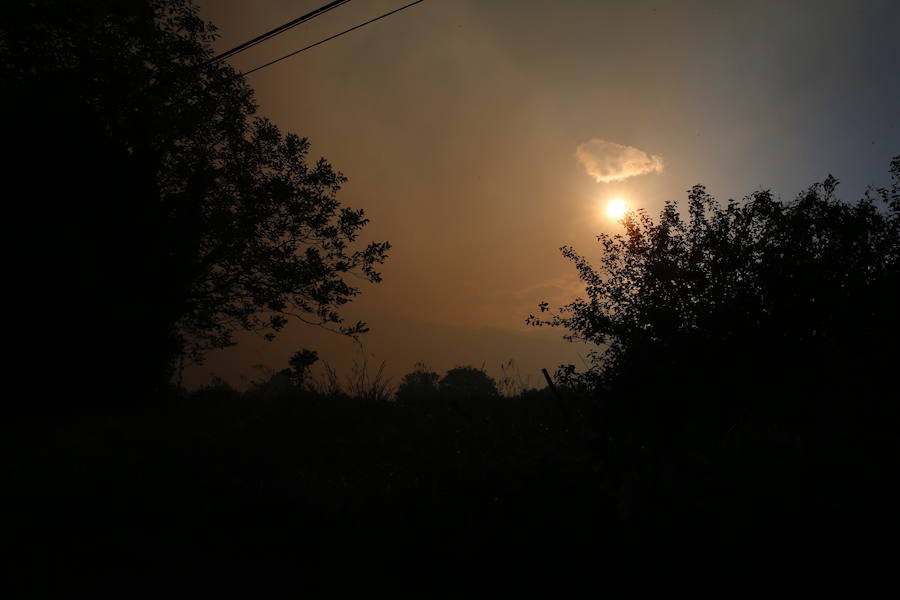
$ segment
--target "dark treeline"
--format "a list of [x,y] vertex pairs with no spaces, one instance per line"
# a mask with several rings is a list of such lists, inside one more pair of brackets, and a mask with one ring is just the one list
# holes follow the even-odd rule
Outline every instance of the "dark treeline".
[[[599,477],[597,448],[607,447],[579,421],[571,422],[549,390],[520,390],[513,396],[502,396],[493,380],[481,370],[465,366],[442,375],[419,369],[406,377],[390,397],[377,381],[337,386],[325,376],[297,385],[282,373],[241,393],[220,382],[192,392],[173,392],[158,396],[159,405],[126,415],[20,425],[5,438],[14,451],[15,481],[16,513],[28,516],[23,538],[17,542],[17,558],[77,579],[87,565],[103,570],[109,563],[129,573],[151,575],[162,565],[186,571],[220,567],[316,569],[324,564],[370,563],[384,551],[413,561],[419,552],[436,560],[486,558],[500,547],[575,536],[589,542],[601,520],[611,525],[631,519],[631,509],[616,498],[627,460]],[[567,409],[582,413],[573,396]]]
[[833,176],[784,204],[765,191],[721,206],[700,185],[690,190],[686,217],[670,202],[656,220],[641,212],[626,216],[622,235],[600,235],[599,265],[565,247],[585,285],[586,297],[528,320],[534,325],[556,326],[598,348],[585,369],[562,365],[551,388],[527,390],[468,366],[438,374],[420,365],[393,387],[378,376],[313,376],[317,353],[299,350],[282,370],[240,393],[219,382],[191,392],[171,383],[180,364],[232,343],[232,333],[244,328],[273,336],[292,318],[360,336],[366,324],[344,324],[339,309],[357,293],[348,275],[378,283],[388,243],[356,244],[367,218],[334,198],[345,178],[323,160],[308,162],[309,142],[256,117],[251,89],[225,63],[208,64],[214,31],[185,0],[75,3],[19,0],[3,3],[0,54],[4,100],[13,104],[7,140],[16,151],[5,175],[20,186],[12,205],[18,260],[13,269],[22,340],[18,378],[30,385],[6,398],[3,467],[14,523],[7,538],[14,568],[28,585],[43,586],[112,573],[148,579],[169,572],[241,573],[404,558],[446,566],[454,559],[494,564],[502,558],[538,561],[603,552],[633,557],[665,539],[680,548],[703,541],[715,549],[761,544],[768,553],[818,547],[836,555],[868,548],[867,537],[896,527],[898,311],[900,276],[900,156],[889,165],[892,182],[853,204],[839,199]]

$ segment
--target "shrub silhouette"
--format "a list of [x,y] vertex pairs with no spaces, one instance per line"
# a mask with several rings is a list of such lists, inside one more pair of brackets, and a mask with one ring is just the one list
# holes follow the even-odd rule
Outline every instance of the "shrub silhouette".
[[294,353],[290,358],[288,362],[289,368],[283,372],[295,387],[302,388],[308,380],[311,368],[319,359],[317,351],[303,349]]
[[429,369],[425,363],[417,363],[413,371],[403,376],[397,389],[395,398],[398,403],[405,404],[436,401],[439,393],[438,386],[439,375]]
[[438,386],[442,396],[457,399],[463,402],[468,402],[478,399],[490,400],[496,398],[500,395],[495,382],[484,370],[469,366],[460,366],[449,370],[440,380]]
[[[196,7],[188,0],[148,0],[128,3],[100,0],[89,5],[43,0],[13,0],[1,6],[3,94],[15,118],[6,132],[6,142],[16,149],[13,160],[5,164],[9,181],[23,182],[23,199],[14,209],[19,246],[38,261],[22,267],[31,311],[58,315],[62,303],[66,318],[31,323],[41,331],[30,336],[43,344],[48,336],[88,346],[76,356],[63,379],[79,378],[104,363],[109,375],[152,389],[167,380],[180,360],[201,360],[207,350],[231,345],[234,330],[254,330],[273,337],[291,318],[355,335],[366,331],[364,323],[344,324],[339,308],[359,292],[348,275],[355,274],[372,283],[381,280],[376,267],[386,259],[387,242],[356,247],[358,235],[368,221],[362,211],[342,206],[335,196],[346,179],[325,160],[309,160],[310,142],[258,117],[252,91],[243,78],[224,62],[209,64],[216,29],[199,18]],[[47,163],[48,155],[65,159]]]
[[748,515],[739,525],[769,531],[791,527],[815,536],[820,523],[831,522],[836,531],[876,525],[887,520],[897,497],[887,474],[897,470],[896,426],[898,415],[895,375],[900,316],[896,309],[900,287],[900,156],[891,162],[892,186],[871,190],[855,205],[836,198],[837,180],[830,176],[785,205],[765,190],[722,207],[699,185],[690,190],[687,220],[670,201],[655,221],[641,211],[626,214],[623,234],[598,236],[602,250],[598,269],[568,246],[562,252],[575,263],[587,295],[551,312],[546,302],[539,307],[550,317],[529,317],[530,324],[566,327],[570,336],[597,345],[584,372],[564,364],[556,374],[561,381],[594,397],[598,418],[593,424],[607,438],[623,476],[623,517],[673,525],[676,521],[737,525],[735,514]]
[[769,191],[756,192],[740,203],[732,201],[722,208],[699,184],[689,191],[688,220],[683,219],[674,202],[667,203],[656,222],[640,210],[624,217],[624,234],[598,236],[602,249],[599,270],[569,246],[562,253],[574,262],[588,295],[560,309],[547,320],[531,316],[531,324],[567,327],[571,336],[598,345],[589,370],[580,373],[565,365],[558,374],[564,382],[592,390],[613,389],[640,402],[656,402],[660,411],[688,411],[707,418],[735,407],[735,400],[753,404],[753,411],[789,412],[813,401],[823,410],[822,398],[863,397],[875,402],[887,394],[900,321],[895,307],[900,286],[900,210],[900,156],[891,162],[892,188],[872,190],[856,204],[847,204],[836,198],[837,180],[831,177],[809,188],[788,205],[774,199]]

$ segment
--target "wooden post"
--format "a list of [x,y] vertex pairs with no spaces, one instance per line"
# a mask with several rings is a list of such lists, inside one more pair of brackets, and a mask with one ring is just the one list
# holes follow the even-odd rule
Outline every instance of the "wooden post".
[[562,397],[555,385],[551,377],[546,368],[542,368],[541,370],[549,388],[557,400],[557,405],[567,425],[571,423],[569,414]]

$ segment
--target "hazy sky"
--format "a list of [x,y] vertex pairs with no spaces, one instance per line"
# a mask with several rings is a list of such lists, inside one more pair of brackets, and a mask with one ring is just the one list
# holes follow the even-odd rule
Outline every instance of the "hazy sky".
[[[655,215],[665,199],[686,199],[685,190],[700,182],[722,201],[768,187],[787,200],[831,172],[840,179],[843,198],[857,200],[868,184],[886,184],[889,159],[900,152],[900,1],[691,2],[487,0],[427,0],[421,4],[249,76],[263,114],[285,129],[311,139],[313,158],[324,156],[350,179],[338,196],[344,204],[364,208],[371,219],[363,237],[393,244],[381,285],[365,285],[346,316],[370,322],[373,331],[362,339],[370,366],[385,359],[389,373],[399,377],[421,359],[440,372],[457,364],[485,365],[496,376],[500,361],[516,359],[522,378],[540,384],[539,368],[578,361],[578,349],[559,340],[563,330],[528,330],[523,321],[540,301],[562,302],[579,294],[574,267],[560,256],[559,246],[572,243],[582,254],[597,256],[596,233],[620,227],[603,210],[614,195]],[[357,354],[352,343],[309,327],[295,326],[271,344],[246,335],[239,347],[211,354],[206,366],[188,372],[187,383],[205,382],[213,372],[237,384],[239,374],[252,377],[255,362],[281,369],[294,349],[315,348],[343,373]],[[320,6],[325,0],[202,0],[201,14],[220,28],[222,51]],[[407,1],[356,0],[230,60],[237,69],[245,70],[402,5]]]

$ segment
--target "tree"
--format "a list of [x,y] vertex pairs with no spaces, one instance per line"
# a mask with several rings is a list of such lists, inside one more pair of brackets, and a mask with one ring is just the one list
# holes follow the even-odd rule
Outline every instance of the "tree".
[[[731,426],[744,414],[785,423],[814,419],[846,425],[863,415],[869,425],[894,409],[889,399],[897,391],[891,375],[897,364],[900,317],[897,306],[900,283],[900,156],[891,162],[891,189],[872,189],[856,204],[841,202],[836,195],[838,181],[830,176],[785,205],[765,190],[721,207],[700,184],[689,190],[688,217],[685,221],[674,202],[667,202],[656,222],[640,210],[625,216],[623,234],[597,236],[602,249],[599,269],[569,246],[561,250],[575,264],[587,295],[552,312],[549,318],[529,316],[530,324],[565,327],[571,337],[597,345],[587,372],[576,372],[573,365],[562,366],[557,376],[566,383],[617,399],[633,420],[664,425],[685,421],[716,421]],[[547,303],[540,304],[541,312],[551,311]]]
[[310,369],[319,359],[317,351],[302,349],[293,354],[288,361],[289,368],[281,371],[296,388],[302,389],[309,379]]
[[465,402],[476,400],[492,399],[500,396],[495,382],[484,370],[469,366],[459,366],[449,370],[440,380],[438,386],[441,393],[444,397]]
[[414,370],[404,375],[401,380],[395,395],[396,401],[401,404],[413,404],[419,402],[433,402],[438,396],[438,387],[439,375],[429,369],[427,365],[423,363],[416,363]]
[[610,471],[621,475],[630,508],[650,523],[726,524],[730,532],[739,520],[752,530],[820,532],[824,523],[830,532],[866,530],[893,519],[896,497],[891,473],[896,472],[898,410],[896,372],[900,334],[900,155],[891,162],[892,185],[887,189],[872,189],[854,205],[837,199],[838,180],[830,176],[784,204],[765,190],[721,207],[699,184],[690,190],[686,219],[670,201],[655,221],[639,210],[625,216],[621,235],[600,234],[599,268],[567,246],[562,253],[576,264],[586,295],[553,311],[546,302],[539,307],[549,317],[529,317],[530,324],[565,327],[569,336],[597,345],[584,372],[564,364],[556,376],[591,401],[586,426],[597,433]]
[[356,247],[358,235],[368,221],[363,211],[341,206],[335,195],[347,179],[325,160],[307,161],[311,144],[305,138],[281,132],[271,121],[256,116],[253,92],[243,78],[224,62],[210,64],[215,27],[201,20],[190,0],[55,2],[51,0],[13,0],[0,7],[0,66],[8,114],[14,115],[5,143],[15,152],[5,181],[20,181],[22,193],[12,210],[18,226],[16,246],[37,263],[22,264],[17,278],[29,281],[22,309],[42,316],[65,314],[31,334],[40,353],[51,338],[82,349],[66,361],[75,377],[99,362],[133,382],[153,388],[168,379],[181,359],[200,361],[208,350],[232,345],[235,330],[257,331],[271,339],[291,318],[355,336],[366,331],[365,323],[345,324],[338,309],[360,292],[347,276],[377,283],[390,245],[384,241]]

